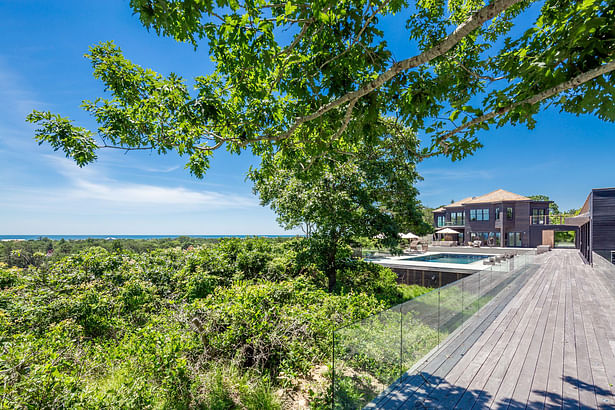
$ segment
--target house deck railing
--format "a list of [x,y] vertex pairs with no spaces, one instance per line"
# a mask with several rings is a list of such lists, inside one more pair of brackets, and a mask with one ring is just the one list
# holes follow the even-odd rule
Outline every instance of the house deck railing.
[[446,221],[442,223],[438,224],[437,228],[450,227],[456,227],[465,226],[465,221],[463,220],[454,220],[450,221]]
[[550,215],[534,215],[530,216],[530,225],[562,225],[566,224],[566,218],[573,217],[577,215],[567,214],[554,214]]
[[442,345],[445,339],[526,270],[527,265],[533,263],[534,255],[523,254],[490,266],[467,277],[437,289],[358,322],[336,330],[333,335],[333,366],[332,389],[333,408],[362,408],[390,386],[394,384],[426,354]]

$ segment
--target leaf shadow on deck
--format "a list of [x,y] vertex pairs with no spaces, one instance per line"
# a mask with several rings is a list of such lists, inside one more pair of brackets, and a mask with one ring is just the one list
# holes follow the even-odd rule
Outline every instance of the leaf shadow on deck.
[[[494,404],[492,394],[484,390],[478,389],[466,389],[466,387],[451,385],[443,378],[423,372],[410,376],[388,395],[386,401],[379,402],[371,408],[386,409],[445,409],[490,408],[499,410],[510,409],[534,409],[547,407],[570,408],[594,408],[594,406],[588,407],[579,402],[578,398],[570,397],[565,397],[558,393],[539,390],[532,391],[537,398],[530,400],[520,401],[509,397],[499,398]],[[602,388],[582,381],[567,375],[562,381],[573,386],[580,391],[587,391],[599,397],[613,397],[611,391]],[[597,403],[601,409],[610,409],[615,410],[615,403],[609,400]],[[530,390],[526,395],[530,397]]]

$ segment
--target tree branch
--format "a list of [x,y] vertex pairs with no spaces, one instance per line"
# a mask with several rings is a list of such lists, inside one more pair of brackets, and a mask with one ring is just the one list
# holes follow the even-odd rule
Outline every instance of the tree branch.
[[490,112],[474,119],[456,128],[440,137],[439,140],[440,145],[447,144],[445,141],[457,133],[465,129],[507,113],[522,105],[528,104],[532,105],[542,101],[555,95],[567,90],[581,85],[597,77],[615,70],[615,60],[581,74],[552,88],[543,91],[522,101],[514,103],[508,106]]
[[419,66],[445,54],[464,38],[484,23],[510,7],[522,1],[523,0],[494,0],[493,2],[474,13],[463,23],[457,27],[453,33],[448,36],[437,45],[415,56],[396,63],[374,80],[355,91],[346,94],[322,106],[317,110],[305,116],[296,118],[294,123],[289,127],[287,131],[276,138],[280,139],[289,137],[303,124],[318,118],[333,109],[349,101],[363,97],[386,83],[402,72]]
[[120,146],[104,144],[105,145],[97,145],[97,148],[102,148],[119,149],[127,151],[144,150],[151,150],[156,148],[155,146],[139,147],[132,147]]
[[465,65],[460,62],[453,59],[450,59],[451,61],[459,66],[465,71],[477,79],[482,80],[484,80],[492,82],[498,81],[506,78],[506,76],[493,77],[491,76],[480,75],[466,67]]
[[332,140],[333,141],[337,140],[343,133],[346,129],[352,117],[352,113],[355,105],[357,101],[357,99],[350,101],[346,111],[342,125],[338,131],[333,135]]

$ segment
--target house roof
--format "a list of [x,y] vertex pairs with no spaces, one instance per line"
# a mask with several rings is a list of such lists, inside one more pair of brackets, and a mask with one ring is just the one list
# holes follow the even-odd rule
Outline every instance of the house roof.
[[531,201],[531,199],[527,197],[507,191],[502,189],[497,190],[489,193],[478,197],[472,198],[463,201],[463,204],[470,204],[491,203],[507,201]]
[[468,197],[444,206],[434,210],[433,213],[443,212],[447,209],[452,208],[461,207],[468,204],[494,203],[508,201],[531,201],[531,198],[530,198],[501,189],[500,189],[478,197]]
[[467,197],[469,198],[466,198],[456,202],[454,202],[448,205],[446,205],[442,208],[448,208],[461,207],[466,203],[471,200],[472,200],[472,197]]

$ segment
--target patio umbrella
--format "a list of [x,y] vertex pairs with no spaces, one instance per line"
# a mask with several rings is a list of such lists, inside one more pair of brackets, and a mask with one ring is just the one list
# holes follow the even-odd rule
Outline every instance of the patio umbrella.
[[438,234],[458,234],[461,233],[450,228],[444,228],[437,231],[435,232]]
[[410,232],[406,233],[399,236],[403,239],[420,239],[420,237]]

